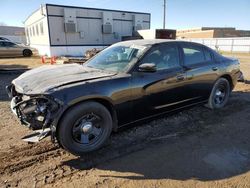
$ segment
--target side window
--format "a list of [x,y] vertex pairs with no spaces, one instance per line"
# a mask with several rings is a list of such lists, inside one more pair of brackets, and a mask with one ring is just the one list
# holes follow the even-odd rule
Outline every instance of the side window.
[[0,47],[5,47],[4,42],[0,42]]
[[162,53],[163,55],[163,61],[164,67],[168,69],[173,68],[180,67],[179,54],[177,46],[173,45],[165,45],[164,44]]
[[208,51],[210,50],[204,49],[205,60],[208,61],[212,61],[212,56],[210,52]]
[[185,65],[189,66],[190,65],[202,63],[205,61],[206,61],[205,58],[203,51],[203,49],[201,47],[192,45],[187,45],[186,47],[186,45],[181,48],[183,48],[184,56],[184,61]]
[[180,66],[179,61],[179,55],[177,46],[173,45],[162,45],[152,49],[149,54],[146,55],[142,60],[141,64],[146,63],[154,63],[156,66],[157,70],[164,70],[173,68],[178,67]]
[[17,45],[11,42],[4,42],[4,45],[7,47],[12,47]]

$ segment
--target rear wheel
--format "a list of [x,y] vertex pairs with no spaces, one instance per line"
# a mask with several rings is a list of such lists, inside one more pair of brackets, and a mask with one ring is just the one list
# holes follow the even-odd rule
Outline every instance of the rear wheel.
[[224,107],[228,101],[231,90],[230,92],[230,85],[227,79],[223,78],[219,78],[221,79],[218,79],[214,85],[214,86],[210,95],[209,100],[207,106],[212,109],[218,109]]
[[32,51],[28,49],[25,49],[23,52],[23,56],[26,57],[30,57],[32,55]]
[[78,155],[82,155],[85,153],[93,151],[99,149],[105,142],[109,137],[111,133],[112,129],[112,119],[110,114],[108,110],[102,105],[96,102],[84,102],[72,108],[66,113],[61,122],[59,126],[58,137],[60,144],[67,150],[73,154]]

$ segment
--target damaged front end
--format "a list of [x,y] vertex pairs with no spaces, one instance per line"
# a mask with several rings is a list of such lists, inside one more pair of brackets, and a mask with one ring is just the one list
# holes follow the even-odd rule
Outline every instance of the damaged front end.
[[50,135],[53,142],[55,141],[55,127],[53,124],[54,119],[57,115],[59,111],[60,107],[60,102],[50,96],[44,95],[27,95],[16,92],[14,85],[11,85],[6,87],[9,97],[12,98],[11,103],[11,109],[14,114],[18,117],[22,124],[34,131],[34,133],[23,138],[24,141],[33,142],[37,142],[46,137]]

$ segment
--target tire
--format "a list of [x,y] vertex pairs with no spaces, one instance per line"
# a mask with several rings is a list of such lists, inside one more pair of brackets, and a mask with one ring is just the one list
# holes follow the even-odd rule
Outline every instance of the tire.
[[207,107],[209,107],[211,109],[219,109],[224,107],[227,103],[231,92],[230,85],[227,79],[223,78],[219,78],[215,83],[214,85],[208,101]]
[[23,50],[23,55],[24,57],[28,57],[32,56],[32,51],[28,49],[24,49],[26,50]]
[[95,102],[85,102],[80,104],[69,109],[64,116],[60,122],[59,126],[58,135],[58,140],[63,147],[65,149],[71,153],[78,156],[84,155],[86,153],[94,151],[98,149],[103,146],[103,145],[109,137],[111,133],[112,129],[112,118],[109,111],[105,107],[99,103]]

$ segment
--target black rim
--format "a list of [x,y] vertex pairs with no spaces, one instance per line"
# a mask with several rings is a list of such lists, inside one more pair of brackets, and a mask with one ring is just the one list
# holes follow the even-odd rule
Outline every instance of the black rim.
[[220,84],[217,88],[215,92],[214,98],[214,102],[216,105],[220,105],[223,104],[226,98],[227,94],[227,90],[225,85],[224,84]]
[[103,128],[101,125],[101,118],[95,114],[93,113],[89,113],[91,114],[87,114],[78,119],[74,124],[72,130],[72,134],[73,138],[76,142],[84,145],[88,145],[96,143],[101,137],[101,136],[103,132]]
[[31,52],[30,54],[30,51],[25,50],[24,52],[24,56],[30,56]]

